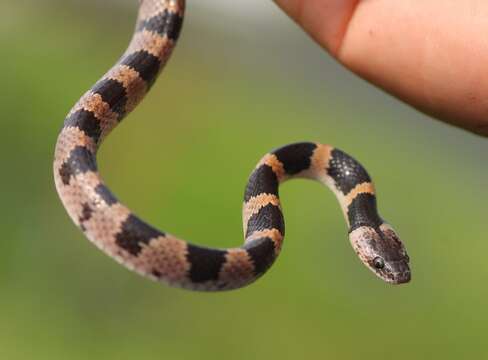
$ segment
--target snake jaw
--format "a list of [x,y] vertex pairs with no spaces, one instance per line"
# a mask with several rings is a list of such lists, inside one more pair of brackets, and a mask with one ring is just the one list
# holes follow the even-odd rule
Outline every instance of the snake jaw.
[[408,283],[411,279],[411,274],[410,269],[409,269],[402,272],[392,274],[394,275],[394,281],[391,283],[394,284],[401,284]]

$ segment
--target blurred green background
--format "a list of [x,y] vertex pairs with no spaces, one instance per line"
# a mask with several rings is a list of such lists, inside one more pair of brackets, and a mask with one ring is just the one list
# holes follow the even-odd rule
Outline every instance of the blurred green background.
[[412,257],[413,279],[407,286],[393,287],[379,281],[359,263],[348,244],[344,220],[332,194],[315,183],[297,181],[286,184],[281,190],[287,228],[284,250],[274,267],[258,283],[238,291],[216,294],[193,293],[161,286],[131,274],[93,247],[73,225],[61,205],[53,185],[51,165],[56,135],[69,108],[116,60],[127,44],[134,22],[136,1],[9,0],[0,4],[1,120],[0,158],[2,162],[0,220],[3,240],[0,244],[0,359],[386,359],[437,359],[488,358],[486,343],[488,280],[486,214],[488,169],[483,163],[488,144],[483,139],[430,120],[341,69],[270,2],[188,1],[187,18],[179,46],[159,81],[140,107],[109,137],[99,156],[101,172],[116,194],[147,221],[195,243],[225,247],[242,243],[240,210],[244,185],[257,160],[268,150],[292,141],[311,140],[334,144],[361,160],[377,182],[381,214],[399,231]]

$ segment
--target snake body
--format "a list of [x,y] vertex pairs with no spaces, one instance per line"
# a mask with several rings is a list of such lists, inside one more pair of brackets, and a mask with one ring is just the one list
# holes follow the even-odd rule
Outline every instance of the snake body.
[[384,281],[395,284],[408,282],[410,278],[409,260],[405,248],[391,227],[378,216],[374,186],[366,170],[353,158],[332,146],[306,142],[287,145],[265,155],[252,172],[245,191],[243,213],[245,243],[240,247],[228,249],[215,249],[192,244],[154,228],[137,217],[126,206],[122,205],[102,181],[97,169],[96,154],[101,143],[126,115],[133,110],[146,94],[170,56],[181,30],[185,4],[184,0],[141,0],[136,28],[127,50],[116,64],[78,101],[66,118],[56,145],[54,165],[55,184],[61,200],[73,221],[97,247],[128,268],[150,278],[170,285],[193,290],[214,291],[240,288],[253,282],[267,271],[280,253],[285,232],[284,222],[278,191],[279,184],[292,178],[306,178],[320,181],[334,192],[341,206],[349,228],[349,239],[360,260]]

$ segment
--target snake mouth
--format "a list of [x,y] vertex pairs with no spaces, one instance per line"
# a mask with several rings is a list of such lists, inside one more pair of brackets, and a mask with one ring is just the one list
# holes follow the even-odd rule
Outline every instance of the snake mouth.
[[389,279],[388,280],[389,283],[397,285],[402,284],[408,283],[411,279],[411,272],[409,271],[405,271],[407,272],[402,272],[392,273],[392,277]]

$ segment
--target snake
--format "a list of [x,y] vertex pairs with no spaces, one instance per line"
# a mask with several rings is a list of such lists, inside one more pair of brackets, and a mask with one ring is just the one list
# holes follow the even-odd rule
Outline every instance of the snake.
[[367,171],[357,160],[333,146],[315,142],[298,142],[278,148],[266,154],[253,169],[246,186],[242,211],[244,242],[241,246],[221,249],[197,245],[155,228],[141,219],[119,201],[103,181],[98,171],[96,155],[101,144],[108,135],[143,99],[168,61],[182,29],[185,7],[185,0],[140,0],[135,30],[127,49],[113,67],[89,90],[83,95],[66,116],[56,143],[53,168],[55,185],[62,203],[73,221],[93,244],[122,265],[146,277],[174,287],[200,291],[218,291],[236,289],[249,285],[266,273],[280,254],[285,233],[284,219],[278,191],[280,185],[285,181],[297,178],[319,181],[335,194],[347,223],[349,240],[360,261],[384,282],[391,284],[402,284],[411,280],[410,261],[404,245],[392,227],[378,215],[375,187]]

